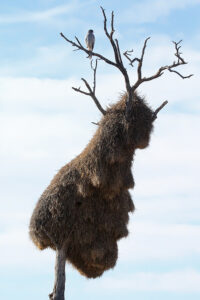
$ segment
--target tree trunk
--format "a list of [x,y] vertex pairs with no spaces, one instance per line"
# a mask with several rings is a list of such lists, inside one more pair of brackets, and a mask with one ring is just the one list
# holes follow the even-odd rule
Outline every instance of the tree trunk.
[[55,274],[55,279],[53,292],[49,295],[49,298],[52,300],[64,300],[65,284],[65,265],[66,261],[64,249],[62,248],[58,250],[56,250],[56,255]]

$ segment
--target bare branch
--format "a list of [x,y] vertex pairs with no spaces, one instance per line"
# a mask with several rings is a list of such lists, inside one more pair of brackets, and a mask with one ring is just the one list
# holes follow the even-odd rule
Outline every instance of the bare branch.
[[133,64],[136,60],[138,62],[138,66],[137,70],[138,74],[138,79],[141,80],[142,78],[142,66],[145,52],[147,43],[150,38],[149,36],[148,38],[146,38],[143,46],[142,53],[140,58],[134,57],[136,58],[132,59],[129,57],[133,51],[133,48],[132,50],[128,50],[123,53],[126,58],[130,61],[130,65],[133,66]]
[[178,60],[180,60],[184,65],[185,63],[184,59],[179,55],[183,54],[179,52],[181,51],[179,51],[181,47],[182,46],[177,46],[183,41],[181,40],[178,42],[172,41],[173,44],[174,42],[176,52],[175,55],[176,57],[177,55]]
[[146,44],[149,38],[148,37],[145,41],[143,49],[142,54],[138,67],[138,78],[136,82],[132,87],[133,92],[137,89],[140,84],[147,81],[150,81],[157,78],[161,77],[164,73],[165,70],[176,73],[179,76],[183,79],[189,78],[194,75],[192,74],[185,76],[184,76],[179,72],[173,69],[181,65],[187,64],[183,58],[181,57],[180,48],[181,48],[180,43],[183,41],[181,40],[178,42],[173,42],[175,46],[175,51],[176,49],[175,55],[177,58],[178,59],[176,63],[175,61],[170,65],[168,65],[160,67],[157,72],[153,75],[149,77],[143,77],[142,79],[141,72],[141,71]]
[[104,17],[104,30],[106,35],[110,40],[110,36],[107,30],[107,18],[105,13],[105,9],[104,11],[103,7],[100,6],[101,9]]
[[[127,93],[126,106],[126,115],[128,121],[129,117],[129,111],[130,113],[134,101],[133,96],[136,89],[144,82],[153,80],[162,76],[165,70],[176,73],[181,79],[190,78],[192,74],[184,76],[179,72],[174,69],[181,65],[187,64],[181,55],[183,54],[180,51],[182,41],[176,42],[172,41],[175,47],[175,57],[178,59],[170,65],[161,66],[156,73],[148,77],[143,77],[142,72],[143,62],[148,40],[150,39],[150,37],[146,38],[142,50],[141,57],[136,57],[132,59],[131,56],[134,50],[126,50],[123,54],[129,62],[132,67],[135,62],[139,63],[138,64],[137,69],[137,79],[135,83],[131,86],[128,74],[126,69],[124,66],[122,58],[118,40],[117,39],[113,40],[114,32],[115,32],[114,25],[114,12],[112,11],[111,15],[110,28],[110,34],[107,27],[107,19],[105,11],[101,6],[102,15],[103,13],[104,30],[105,34],[109,40],[113,50],[115,59],[114,61],[111,60],[98,53],[90,51],[84,47],[77,37],[74,37],[76,41],[72,41],[65,37],[63,33],[59,33],[66,41],[76,48],[75,50],[81,50],[87,54],[102,60],[108,64],[113,66],[119,69],[123,76],[125,81],[126,89]],[[83,81],[88,91],[84,91],[80,88],[72,88],[76,91],[86,95],[91,96],[97,106],[104,115],[106,112],[101,106],[95,94],[96,90],[96,82],[97,60],[94,66],[91,61],[91,67],[93,71],[93,87],[91,87],[87,81],[82,78],[82,82]],[[154,118],[156,118],[158,112],[167,104],[166,100],[154,113]]]
[[124,65],[123,64],[121,54],[118,40],[116,39],[115,39],[117,50],[118,57],[120,64]]
[[109,35],[107,28],[107,18],[105,12],[105,8],[104,10],[102,6],[101,9],[103,14],[104,20],[104,29],[105,33],[109,40],[112,46],[114,52],[115,60],[116,64],[119,64],[120,62],[118,55],[118,53],[117,48],[113,39],[113,35],[115,31],[114,28],[114,13],[112,10],[111,19],[111,32]]
[[84,91],[79,88],[81,87],[78,88],[72,87],[73,90],[77,92],[79,92],[88,96],[90,96],[90,93]]
[[164,106],[169,102],[167,100],[165,101],[155,110],[153,114],[153,119],[152,117],[153,121],[157,118],[158,111],[159,112],[162,108],[163,110]]
[[[126,88],[128,95],[127,100],[127,104],[129,103],[128,102],[132,101],[132,91],[127,71],[124,66],[122,60],[120,52],[120,50],[118,42],[115,43],[113,39],[114,29],[114,12],[112,12],[111,19],[111,31],[110,35],[108,32],[107,25],[107,18],[105,12],[105,10],[101,7],[104,19],[104,29],[105,33],[109,40],[113,49],[115,58],[115,62],[114,62],[99,54],[94,52],[88,51],[81,43],[78,39],[79,38],[75,37],[76,41],[77,42],[74,42],[65,37],[63,33],[61,33],[61,36],[69,43],[73,46],[83,51],[89,55],[95,56],[109,64],[114,66],[120,70],[120,71],[123,75],[125,80]],[[94,93],[92,94],[90,90],[89,91],[89,92],[92,96],[93,99],[96,103],[96,95],[94,98]],[[94,80],[96,83],[96,72],[94,72]],[[82,92],[84,92],[79,89],[75,89],[77,91]],[[88,87],[85,82],[86,87],[89,89]]]
[[93,63],[92,65],[93,60],[91,60],[91,69],[92,69],[94,73],[93,78],[93,92],[95,95],[96,87],[96,73],[97,69],[98,59],[96,59],[95,61],[95,65],[93,68]]
[[98,53],[93,52],[88,50],[84,47],[82,45],[78,39],[76,36],[77,41],[78,40],[78,44],[70,40],[62,33],[60,33],[61,37],[62,37],[69,43],[74,47],[79,48],[77,49],[84,51],[87,55],[91,54],[89,55],[95,56],[109,64],[115,66],[116,68],[116,63],[108,59],[102,55]]
[[128,50],[123,53],[125,55],[131,56],[134,50],[132,49],[130,50]]
[[95,65],[93,68],[92,61],[91,62],[91,67],[93,71],[93,87],[90,86],[86,79],[82,78],[81,79],[84,83],[89,92],[86,92],[80,89],[80,87],[78,88],[72,87],[73,91],[74,89],[75,91],[91,97],[100,111],[104,116],[106,113],[106,112],[102,107],[95,94],[96,88],[96,74],[98,62],[96,61],[98,61],[96,58]]
[[[75,35],[75,38],[78,43],[80,47],[84,48],[77,37]],[[89,50],[88,52],[90,52]]]
[[176,66],[187,64],[187,62],[185,62],[185,61],[181,56],[182,53],[180,51],[181,45],[179,44],[183,41],[181,40],[178,42],[172,41],[175,46],[175,51],[176,49],[175,55],[177,58],[178,59],[177,62],[173,62],[173,64],[168,67],[168,71],[173,72],[175,73],[183,79],[191,78],[190,77],[194,75],[192,74],[186,76],[184,76],[179,72],[172,69],[176,67],[178,67]]
[[111,38],[112,38],[115,31],[114,28],[114,13],[112,10],[111,19],[111,32],[110,34]]
[[[130,103],[128,102],[132,101],[132,91],[128,74],[126,69],[123,64],[120,51],[118,40],[116,39],[114,43],[113,37],[114,31],[114,13],[112,10],[111,21],[111,32],[109,35],[107,28],[107,18],[105,12],[105,11],[102,6],[101,8],[104,19],[104,29],[105,33],[109,40],[112,46],[114,52],[115,60],[115,67],[118,68],[123,75],[125,80],[126,88],[128,94],[127,103],[128,107]],[[116,42],[116,45],[115,43]]]
[[168,71],[176,73],[178,75],[183,79],[187,79],[193,76],[193,74],[187,75],[188,76],[183,76],[182,74],[175,70],[173,70],[170,68],[168,68]]
[[99,123],[94,122],[90,122],[93,124],[97,126],[99,126]]
[[131,56],[131,53],[133,53],[133,48],[132,50],[128,50],[123,53],[123,54],[129,61],[131,66],[133,67],[133,63],[136,61],[139,62],[140,61],[139,58],[135,57],[137,58],[132,59],[128,56]]
[[[107,28],[107,20],[105,12],[105,10],[101,7],[102,12],[104,17],[104,29],[105,33],[109,40],[112,46],[114,53],[116,62],[114,62],[108,59],[102,55],[87,50],[81,43],[78,39],[79,38],[75,37],[77,43],[70,40],[61,33],[61,35],[64,39],[75,47],[83,51],[89,55],[95,56],[109,64],[114,66],[120,70],[124,77],[126,86],[126,89],[129,96],[127,100],[127,102],[132,100],[132,92],[128,74],[122,62],[119,45],[117,41],[115,45],[115,43],[113,39],[114,29],[114,12],[112,12],[111,19],[111,32],[109,35]],[[80,92],[86,95],[90,94],[94,101],[103,114],[105,114],[105,111],[101,108],[99,108],[100,104],[95,95],[96,77],[96,69],[94,70],[93,68],[94,74],[94,87],[92,92],[92,90],[87,82],[82,79],[84,82],[86,86],[89,91],[89,93],[87,93],[81,90],[82,89],[73,88],[75,91]]]
[[93,92],[88,82],[83,78],[80,79],[85,83],[85,85],[87,88],[89,92],[89,94],[92,94]]
[[141,58],[139,59],[138,70],[137,68],[138,74],[138,79],[141,80],[142,78],[142,66],[145,52],[146,48],[147,42],[150,38],[149,36],[148,39],[147,37],[144,43],[144,46],[143,46]]

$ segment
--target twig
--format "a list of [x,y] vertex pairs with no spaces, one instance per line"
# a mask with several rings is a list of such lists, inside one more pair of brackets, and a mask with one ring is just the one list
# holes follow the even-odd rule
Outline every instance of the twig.
[[164,106],[169,102],[167,100],[165,101],[154,111],[152,119],[153,119],[153,122],[157,117],[157,115],[160,110],[164,108]]
[[96,73],[98,64],[98,60],[96,59],[95,65],[93,68],[92,61],[91,62],[91,67],[93,71],[93,87],[90,86],[86,79],[82,78],[80,79],[83,81],[89,92],[82,91],[80,87],[78,88],[72,87],[73,91],[74,89],[75,91],[91,97],[100,111],[104,116],[106,113],[106,112],[102,107],[95,94],[96,88]]
[[170,65],[168,65],[160,67],[157,72],[153,75],[149,77],[144,77],[142,78],[141,74],[141,70],[143,62],[144,53],[146,48],[146,44],[149,38],[148,37],[145,41],[143,48],[141,59],[140,59],[138,67],[138,79],[132,88],[134,92],[138,87],[141,83],[155,79],[161,77],[164,73],[165,70],[176,73],[179,76],[183,79],[189,78],[194,75],[192,74],[185,76],[178,72],[173,69],[181,65],[187,64],[183,58],[182,59],[180,51],[181,46],[177,46],[183,41],[175,42],[173,41],[176,50],[175,55],[178,59],[176,63],[175,61]]
[[123,64],[121,54],[118,40],[116,38],[115,40],[117,48],[118,59],[119,59],[120,64],[124,65]]
[[116,63],[108,59],[102,55],[98,53],[96,53],[92,51],[87,50],[80,42],[77,37],[75,37],[77,41],[78,39],[78,44],[70,40],[61,32],[60,34],[61,36],[62,37],[69,43],[74,47],[76,47],[80,50],[84,51],[87,55],[92,54],[92,56],[95,56],[109,64],[115,66],[116,68]]
[[150,38],[149,36],[148,38],[146,38],[143,46],[141,58],[139,59],[138,70],[137,68],[138,74],[138,79],[141,80],[142,80],[142,68],[144,57],[145,52],[147,43]]
[[105,9],[102,8],[104,7],[100,7],[102,11],[104,18],[104,30],[106,35],[110,41],[111,44],[114,52],[116,65],[118,65],[120,62],[118,54],[117,48],[113,39],[113,35],[115,31],[114,28],[114,13],[112,10],[111,19],[111,32],[109,35],[107,28],[107,18],[105,13]]
[[133,67],[133,63],[136,61],[139,62],[140,61],[139,58],[135,57],[137,58],[132,59],[128,56],[131,56],[131,53],[133,53],[133,49],[131,50],[126,50],[123,54],[129,61],[131,66]]

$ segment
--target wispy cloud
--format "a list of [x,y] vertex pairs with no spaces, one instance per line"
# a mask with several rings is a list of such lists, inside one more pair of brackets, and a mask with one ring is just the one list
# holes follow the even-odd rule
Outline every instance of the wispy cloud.
[[82,4],[77,1],[72,1],[68,4],[62,5],[41,11],[26,11],[18,12],[18,14],[2,15],[0,15],[0,24],[28,23],[33,22],[46,21],[58,16],[67,14],[71,12],[78,7],[82,6],[80,5]]
[[146,1],[138,2],[134,4],[121,14],[120,19],[121,21],[135,23],[142,23],[155,22],[158,18],[167,16],[168,15],[173,11],[179,9],[184,9],[189,6],[196,5],[200,4],[200,0],[168,0],[170,1],[162,0],[155,0],[151,1],[147,0]]

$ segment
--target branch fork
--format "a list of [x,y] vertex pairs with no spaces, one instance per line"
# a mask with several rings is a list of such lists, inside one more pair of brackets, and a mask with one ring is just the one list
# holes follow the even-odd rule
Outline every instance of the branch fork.
[[[131,55],[133,54],[133,50],[126,50],[123,54],[125,58],[129,61],[129,65],[133,66],[137,61],[137,79],[135,83],[131,85],[128,73],[124,65],[119,44],[118,39],[113,39],[115,31],[114,24],[114,14],[113,10],[111,14],[110,29],[110,33],[108,32],[107,23],[107,19],[104,7],[100,7],[103,15],[104,21],[104,30],[105,34],[109,40],[113,50],[114,56],[114,61],[113,61],[98,53],[89,50],[84,47],[75,35],[75,41],[70,40],[62,33],[60,33],[61,37],[63,38],[74,47],[76,48],[74,51],[80,50],[84,52],[88,55],[91,55],[96,58],[94,67],[91,61],[91,67],[93,71],[93,87],[91,87],[86,79],[82,78],[81,79],[84,83],[87,89],[87,92],[82,90],[79,86],[79,88],[72,87],[75,91],[91,97],[100,111],[105,116],[106,112],[101,105],[95,94],[96,90],[96,74],[97,70],[98,60],[102,60],[108,64],[113,66],[119,70],[122,73],[125,83],[127,95],[126,108],[126,112],[125,112],[127,120],[129,120],[131,108],[133,104],[133,96],[137,88],[144,82],[153,80],[162,76],[166,70],[173,72],[183,79],[187,79],[194,75],[192,74],[184,76],[175,69],[179,66],[187,64],[182,56],[181,57],[182,53],[180,52],[182,39],[178,42],[172,41],[175,47],[175,56],[178,60],[169,65],[162,66],[158,69],[156,73],[148,77],[143,77],[142,70],[145,52],[150,37],[146,38],[144,42],[142,50],[141,57],[134,57],[132,60]],[[165,101],[156,109],[153,115],[153,120],[155,120],[159,111],[168,103]]]

